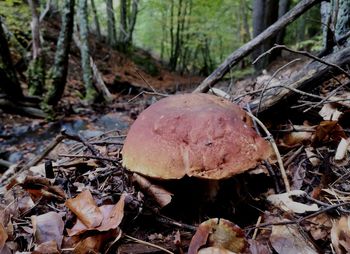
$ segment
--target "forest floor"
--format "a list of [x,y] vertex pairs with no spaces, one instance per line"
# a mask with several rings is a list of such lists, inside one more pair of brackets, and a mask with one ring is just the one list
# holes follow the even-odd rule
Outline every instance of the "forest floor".
[[[68,81],[64,96],[59,106],[58,120],[54,122],[1,112],[0,117],[0,158],[13,164],[10,168],[0,168],[0,250],[3,245],[2,253],[36,250],[36,253],[58,253],[57,248],[64,253],[85,253],[89,250],[94,252],[127,253],[186,253],[192,238],[191,251],[195,254],[201,246],[220,246],[220,250],[211,249],[204,253],[331,253],[345,253],[350,250],[348,221],[350,189],[347,150],[349,146],[349,106],[347,102],[318,104],[306,95],[301,96],[286,108],[280,108],[267,114],[258,115],[268,128],[277,144],[293,191],[288,194],[284,193],[284,184],[277,161],[270,161],[270,168],[263,165],[251,172],[223,181],[216,200],[207,202],[200,194],[201,180],[185,179],[181,182],[165,184],[175,193],[171,203],[160,209],[159,200],[169,196],[164,189],[156,189],[163,194],[159,196],[149,191],[154,184],[143,186],[121,167],[120,163],[123,141],[131,124],[143,110],[166,94],[190,92],[201,82],[201,77],[185,76],[171,72],[147,52],[140,49],[131,57],[113,50],[91,38],[92,54],[107,86],[113,94],[114,102],[97,104],[89,108],[81,101],[83,90],[78,49],[72,48]],[[276,83],[289,78],[300,69],[307,59],[300,61],[277,73],[278,68],[291,60],[289,55],[272,64],[266,73],[239,80],[227,80],[220,83],[217,87],[229,94],[231,99],[242,106],[259,97],[255,91],[270,83]],[[326,81],[310,92],[325,97],[338,95],[332,91],[339,86],[337,81]],[[58,30],[53,24],[47,24],[46,40],[52,44],[53,53]],[[42,154],[51,143],[56,146],[41,162],[34,166],[29,163]],[[76,218],[94,223],[95,218],[102,215],[109,218],[99,226],[82,224]],[[350,98],[349,88],[345,85],[339,92],[345,99]],[[52,162],[55,180],[49,178]],[[337,80],[343,83],[347,82],[345,77],[338,75]],[[227,240],[230,244],[223,244],[221,239]],[[208,220],[211,218],[222,218],[222,220]]]

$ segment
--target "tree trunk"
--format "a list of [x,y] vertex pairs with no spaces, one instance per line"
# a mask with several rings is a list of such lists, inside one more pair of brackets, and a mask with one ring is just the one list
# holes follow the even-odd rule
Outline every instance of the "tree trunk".
[[91,6],[93,14],[95,26],[97,38],[100,42],[102,39],[100,25],[98,15],[95,4],[95,1],[93,0],[91,0]]
[[115,19],[113,5],[113,0],[106,0],[107,16],[107,30],[108,32],[107,37],[107,41],[110,46],[115,47],[116,45],[116,34]]
[[[278,17],[278,19],[282,17],[283,15],[287,13],[290,7],[290,0],[279,0]],[[285,29],[283,29],[277,34],[276,39],[276,43],[279,44],[284,44]]]
[[0,90],[6,93],[6,95],[12,99],[17,100],[23,98],[22,90],[14,68],[12,62],[7,40],[3,29],[1,19],[0,20],[0,81],[1,79],[0,86]]
[[[278,14],[276,11],[276,6],[278,6],[278,0],[254,0],[253,19],[253,36],[255,37],[259,35],[263,31],[277,20]],[[253,58],[256,58],[263,53],[268,50],[275,44],[276,38],[274,37],[270,37],[253,52]],[[260,71],[265,68],[266,68],[269,63],[275,58],[275,55],[268,55],[262,59],[254,65],[256,71]]]
[[119,37],[119,41],[122,45],[125,41],[127,36],[127,0],[121,0],[120,3],[120,24]]
[[313,6],[320,2],[320,0],[303,0],[281,18],[263,32],[249,42],[243,45],[226,58],[224,62],[199,85],[193,92],[206,92],[220,80],[230,69],[250,53],[258,46],[263,42],[269,38],[277,34],[280,30],[284,28]]
[[132,4],[131,11],[129,18],[129,23],[128,34],[127,43],[130,44],[132,43],[133,34],[137,18],[138,10],[138,8],[139,0],[132,0]]
[[61,28],[57,44],[54,63],[50,71],[48,91],[45,97],[44,103],[48,105],[56,106],[63,94],[66,82],[68,70],[68,61],[69,57],[70,45],[72,40],[74,17],[74,12],[75,0],[65,0],[62,12]]
[[43,54],[41,47],[40,36],[40,29],[39,14],[40,4],[38,0],[28,0],[31,9],[32,15],[32,20],[31,24],[32,32],[32,59],[29,65],[28,70],[28,82],[29,94],[38,96],[42,95],[43,90],[45,82],[45,66]]
[[350,46],[350,40],[348,39],[350,36],[348,35],[350,31],[350,0],[339,0],[339,9],[337,17],[337,22],[335,28],[335,36],[337,43],[341,45],[345,44],[346,46]]
[[90,59],[88,39],[88,25],[87,4],[87,0],[79,0],[79,6],[78,11],[79,15],[79,26],[81,45],[80,51],[81,55],[81,62],[83,75],[83,79],[85,87],[85,100],[90,104],[94,102],[97,96],[97,93],[93,85],[92,80],[92,70],[90,66]]

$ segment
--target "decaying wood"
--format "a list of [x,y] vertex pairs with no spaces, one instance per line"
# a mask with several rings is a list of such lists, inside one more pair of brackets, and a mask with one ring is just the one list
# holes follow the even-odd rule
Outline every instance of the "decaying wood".
[[[340,73],[340,69],[333,66],[336,65],[340,67],[344,67],[345,65],[350,63],[350,47],[349,47],[342,50],[327,56],[322,59],[323,61],[328,63],[332,63],[332,65],[326,65],[318,61],[313,61],[300,70],[295,76],[288,80],[282,81],[282,84],[277,84],[275,89],[270,89],[264,94],[260,103],[260,98],[257,99],[250,103],[250,107],[255,114],[260,104],[260,112],[270,109],[274,108],[284,102],[291,97],[296,94],[292,89],[305,90],[310,90],[322,84],[322,81],[327,80],[336,74]],[[290,89],[283,88],[288,86]]]
[[36,108],[25,105],[24,104],[26,103],[23,103],[19,102],[15,104],[15,103],[5,98],[0,98],[0,107],[10,111],[12,111],[16,112],[20,114],[23,114],[39,118],[45,118],[48,116],[40,109]]
[[225,59],[225,61],[211,74],[193,91],[195,92],[206,92],[213,86],[236,64],[250,53],[258,46],[266,40],[275,35],[309,9],[316,4],[320,2],[320,0],[304,0],[299,3],[292,9],[284,15],[272,25],[266,29],[266,30],[250,41],[242,46]]

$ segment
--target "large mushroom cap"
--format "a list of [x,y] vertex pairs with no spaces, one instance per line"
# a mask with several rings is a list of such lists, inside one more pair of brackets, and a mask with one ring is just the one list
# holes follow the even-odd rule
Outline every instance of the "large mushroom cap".
[[155,103],[142,112],[131,127],[125,141],[123,149],[123,165],[130,170],[148,176],[160,179],[178,179],[187,175],[201,178],[214,179],[220,179],[227,178],[245,171],[256,166],[259,161],[268,158],[271,153],[270,145],[251,128],[251,120],[241,108],[230,102],[216,96],[205,94],[185,94],[169,96]]

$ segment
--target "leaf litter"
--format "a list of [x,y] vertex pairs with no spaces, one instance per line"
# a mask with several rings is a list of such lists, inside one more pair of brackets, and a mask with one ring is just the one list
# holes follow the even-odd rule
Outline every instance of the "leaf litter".
[[[125,134],[117,130],[87,139],[85,143],[73,140],[62,149],[52,152],[55,158],[53,162],[54,180],[46,177],[46,164],[31,167],[24,173],[1,176],[0,231],[0,253],[13,253],[17,251],[37,253],[86,253],[90,252],[113,253],[160,253],[165,250],[169,253],[184,253],[189,250],[193,253],[276,253],[319,253],[321,249],[326,253],[349,253],[349,206],[350,181],[348,153],[349,146],[348,127],[348,102],[342,101],[338,103],[326,103],[317,107],[320,112],[317,120],[304,115],[306,119],[273,120],[269,126],[281,151],[283,163],[288,164],[287,172],[292,188],[291,193],[284,193],[282,180],[275,164],[271,161],[273,177],[270,170],[255,174],[245,174],[223,182],[223,188],[216,201],[208,204],[199,198],[185,201],[196,190],[197,182],[186,184],[170,183],[164,184],[151,180],[137,180],[121,166],[121,150]],[[335,98],[349,99],[348,92],[331,96]],[[189,185],[196,187],[192,190],[175,191]],[[239,246],[232,248],[231,244]]]

